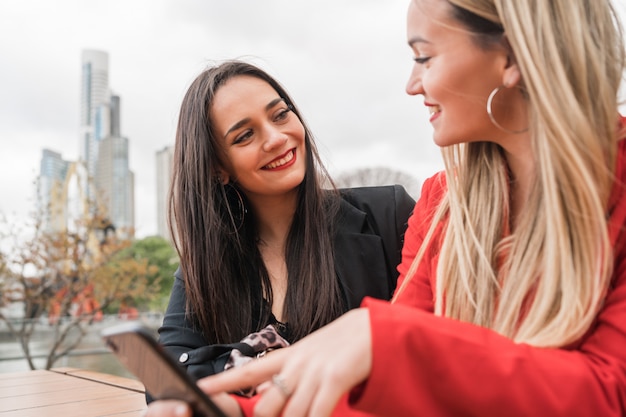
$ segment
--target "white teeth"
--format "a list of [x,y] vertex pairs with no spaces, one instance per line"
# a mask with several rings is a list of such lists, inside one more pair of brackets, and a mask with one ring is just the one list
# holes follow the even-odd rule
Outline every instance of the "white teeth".
[[432,115],[441,111],[441,107],[437,105],[433,105],[435,106],[428,106],[428,108],[430,115]]
[[294,154],[293,150],[286,155],[282,158],[271,163],[265,166],[265,168],[269,169],[273,169],[283,165],[287,163],[293,159],[294,155]]

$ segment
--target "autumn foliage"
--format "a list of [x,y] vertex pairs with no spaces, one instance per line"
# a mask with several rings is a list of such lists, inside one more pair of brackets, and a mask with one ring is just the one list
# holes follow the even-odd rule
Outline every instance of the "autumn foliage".
[[150,265],[147,259],[122,256],[125,250],[132,244],[131,240],[122,238],[104,218],[94,215],[74,225],[71,230],[57,231],[46,231],[42,222],[35,220],[34,231],[29,238],[19,238],[14,225],[4,224],[3,249],[0,253],[0,320],[19,341],[30,368],[35,369],[30,345],[35,327],[45,325],[49,327],[45,329],[53,335],[44,368],[49,369],[58,359],[77,347],[87,331],[90,324],[102,318],[103,312],[126,304],[134,299],[149,300],[159,295],[160,287],[154,265]]

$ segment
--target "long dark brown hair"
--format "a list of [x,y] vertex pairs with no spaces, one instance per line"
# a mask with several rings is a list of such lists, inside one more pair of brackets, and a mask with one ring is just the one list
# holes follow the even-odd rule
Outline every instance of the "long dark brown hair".
[[[332,236],[338,204],[338,195],[321,161],[310,131],[287,92],[274,78],[258,67],[241,61],[228,61],[204,71],[193,81],[182,102],[177,129],[169,203],[169,225],[180,260],[187,296],[187,313],[201,329],[208,343],[231,343],[260,328],[267,322],[271,313],[272,293],[268,274],[257,246],[257,228],[251,206],[246,204],[244,193],[239,193],[248,212],[241,218],[238,196],[229,198],[231,184],[225,186],[215,179],[223,149],[213,130],[210,109],[217,90],[231,78],[244,75],[258,78],[270,84],[301,121],[305,129],[306,159],[306,173],[298,191],[298,203],[286,244],[286,262],[288,274],[288,286],[283,312],[289,326],[290,337],[294,342],[339,316],[345,309],[334,266]],[[331,190],[322,189],[322,184],[331,186]]]

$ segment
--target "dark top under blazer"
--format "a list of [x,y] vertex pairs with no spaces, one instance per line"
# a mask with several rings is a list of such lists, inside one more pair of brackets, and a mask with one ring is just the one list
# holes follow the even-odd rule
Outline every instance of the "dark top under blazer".
[[[395,288],[398,273],[396,269],[401,260],[401,252],[404,233],[407,227],[407,221],[416,203],[401,185],[389,186],[365,187],[341,189],[340,193],[342,197],[334,242],[335,267],[347,309],[358,307],[365,295],[381,299],[390,299]],[[186,298],[183,280],[179,269],[176,273],[169,303],[162,325],[159,330],[159,341],[172,356],[188,367],[188,372],[197,378],[215,373],[212,363],[207,363],[203,353],[208,344],[197,327],[186,318],[185,311]]]

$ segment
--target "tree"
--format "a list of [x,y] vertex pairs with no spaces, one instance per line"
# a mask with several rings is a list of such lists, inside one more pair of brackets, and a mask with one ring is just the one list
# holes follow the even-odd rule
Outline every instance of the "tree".
[[[144,259],[126,258],[118,256],[123,250],[131,245],[131,241],[118,238],[110,224],[104,217],[97,214],[90,214],[73,226],[72,230],[50,231],[44,227],[41,217],[34,216],[33,235],[21,241],[16,233],[5,233],[3,240],[12,239],[8,249],[0,258],[0,318],[19,342],[30,368],[35,370],[34,354],[31,350],[31,341],[35,327],[47,322],[52,335],[46,358],[45,368],[49,370],[57,360],[77,347],[86,333],[90,324],[101,318],[103,310],[118,300],[129,297],[149,300],[158,294],[159,286],[148,285],[148,277],[154,276],[156,267]],[[22,311],[20,319],[7,313],[11,307],[14,311],[17,307]],[[6,225],[10,231],[14,226]]]
[[[13,284],[14,278],[12,271],[10,270],[8,258],[4,251],[0,251],[0,315],[10,307],[8,301],[16,296],[13,294],[14,290]],[[4,242],[7,238],[4,230],[0,230],[0,242]],[[7,222],[2,216],[2,223]]]
[[419,197],[421,184],[417,179],[409,175],[399,171],[384,167],[367,168],[357,169],[345,172],[337,176],[334,180],[336,186],[340,188],[345,187],[373,186],[382,185],[390,185],[399,184],[404,186],[409,194],[416,199]]
[[141,296],[132,301],[140,308],[158,311],[164,311],[167,305],[174,278],[174,273],[178,265],[179,261],[178,257],[171,243],[165,239],[159,236],[150,236],[143,239],[134,241],[131,246],[121,251],[117,256],[122,259],[134,259],[138,261],[146,260],[148,265],[151,267],[151,272],[147,276],[147,284],[153,288],[159,288],[158,295],[149,299]]

